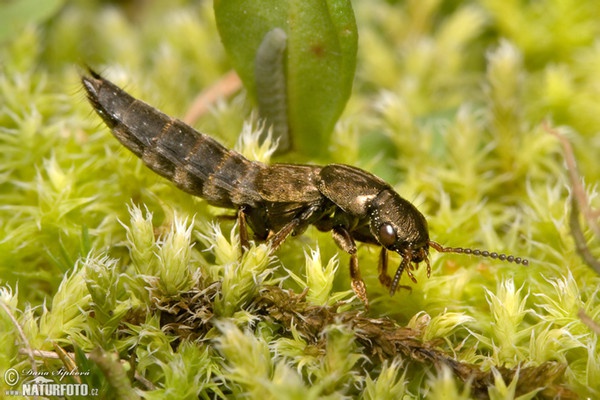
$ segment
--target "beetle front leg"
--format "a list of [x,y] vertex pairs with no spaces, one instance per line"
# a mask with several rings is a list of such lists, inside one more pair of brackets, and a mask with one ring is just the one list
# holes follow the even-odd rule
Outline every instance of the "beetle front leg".
[[368,308],[368,301],[366,289],[366,286],[363,280],[362,280],[358,263],[357,252],[357,248],[355,243],[349,232],[343,226],[335,226],[332,231],[333,239],[339,247],[350,255],[350,269],[351,285],[358,298],[365,304],[365,308]]
[[378,276],[380,282],[384,287],[389,288],[392,282],[392,279],[388,273],[388,256],[386,247],[381,247],[381,249],[378,266],[379,278]]

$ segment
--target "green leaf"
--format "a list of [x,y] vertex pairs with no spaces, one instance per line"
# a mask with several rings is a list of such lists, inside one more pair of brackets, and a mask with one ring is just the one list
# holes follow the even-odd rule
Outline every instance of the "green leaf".
[[13,0],[11,1],[3,1],[0,5],[0,41],[21,34],[23,27],[29,23],[33,24],[38,23],[56,13],[63,4],[65,0],[46,0],[42,1],[36,0]]
[[294,148],[302,153],[317,157],[326,154],[331,132],[350,94],[356,65],[357,31],[350,0],[267,0],[263,1],[241,0],[215,0],[214,6],[218,28],[224,45],[233,65],[253,99],[257,100],[255,65],[257,51],[268,32],[280,27],[287,35],[287,44],[283,59],[285,72],[285,88],[287,95],[287,113],[288,129],[292,137]]

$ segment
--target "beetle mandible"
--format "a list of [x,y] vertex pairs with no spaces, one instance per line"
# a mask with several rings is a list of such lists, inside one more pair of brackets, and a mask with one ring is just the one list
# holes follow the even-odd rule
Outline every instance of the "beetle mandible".
[[[311,224],[321,231],[331,231],[334,240],[339,247],[350,255],[350,269],[351,285],[357,296],[368,306],[366,289],[359,270],[356,241],[381,246],[378,269],[380,282],[387,288],[392,296],[398,288],[403,271],[416,283],[412,270],[416,270],[421,262],[426,262],[428,278],[431,272],[429,257],[430,247],[440,252],[464,253],[527,265],[528,259],[474,249],[446,247],[430,240],[427,221],[414,205],[400,196],[389,184],[370,173],[352,166],[337,164],[322,166],[291,164],[265,164],[247,159],[237,152],[227,149],[212,138],[136,99],[94,71],[89,70],[89,76],[82,76],[82,82],[92,106],[120,142],[142,160],[150,169],[173,182],[184,191],[204,199],[214,206],[236,209],[242,250],[248,246],[248,225],[258,240],[268,240],[274,253],[288,236],[300,234]],[[388,273],[388,250],[399,254],[402,260],[393,278]]]

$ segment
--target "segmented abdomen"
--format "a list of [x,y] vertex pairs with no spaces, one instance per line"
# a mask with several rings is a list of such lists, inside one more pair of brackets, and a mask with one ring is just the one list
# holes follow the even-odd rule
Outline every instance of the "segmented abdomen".
[[179,188],[191,194],[199,196],[220,207],[235,207],[243,204],[252,205],[261,199],[253,189],[254,177],[265,165],[255,162],[249,161],[240,154],[226,148],[210,137],[134,98],[96,73],[90,71],[91,77],[82,76],[82,81],[90,101],[99,115],[111,129],[115,137],[126,147],[143,160],[150,169],[174,182]]

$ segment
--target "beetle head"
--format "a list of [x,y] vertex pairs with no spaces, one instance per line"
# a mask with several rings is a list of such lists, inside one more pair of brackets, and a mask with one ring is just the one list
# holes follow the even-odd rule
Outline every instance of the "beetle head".
[[370,229],[372,234],[382,246],[391,251],[396,252],[403,258],[391,287],[397,286],[401,273],[405,269],[412,280],[417,282],[410,270],[417,268],[419,263],[423,261],[427,263],[429,277],[430,271],[428,256],[430,242],[427,222],[424,216],[418,211],[416,207],[392,190],[383,190],[371,202],[369,211],[370,219]]
[[407,274],[413,282],[417,282],[411,271],[418,268],[420,262],[424,261],[427,265],[427,274],[429,278],[431,271],[429,256],[429,247],[433,248],[439,252],[466,254],[495,259],[525,265],[530,264],[527,259],[484,250],[458,247],[446,247],[429,239],[428,225],[424,216],[409,202],[392,190],[388,189],[379,193],[371,202],[369,210],[371,234],[375,237],[380,244],[388,250],[396,252],[403,258],[395,274],[390,287],[390,294],[393,295],[399,284],[402,273],[406,270]]
[[418,211],[416,207],[395,192],[388,189],[381,192],[371,201],[369,209],[370,225],[370,229],[372,234],[382,246],[389,250],[397,252],[402,255],[406,250],[416,250],[423,247],[427,247],[429,239],[427,222],[424,216]]

